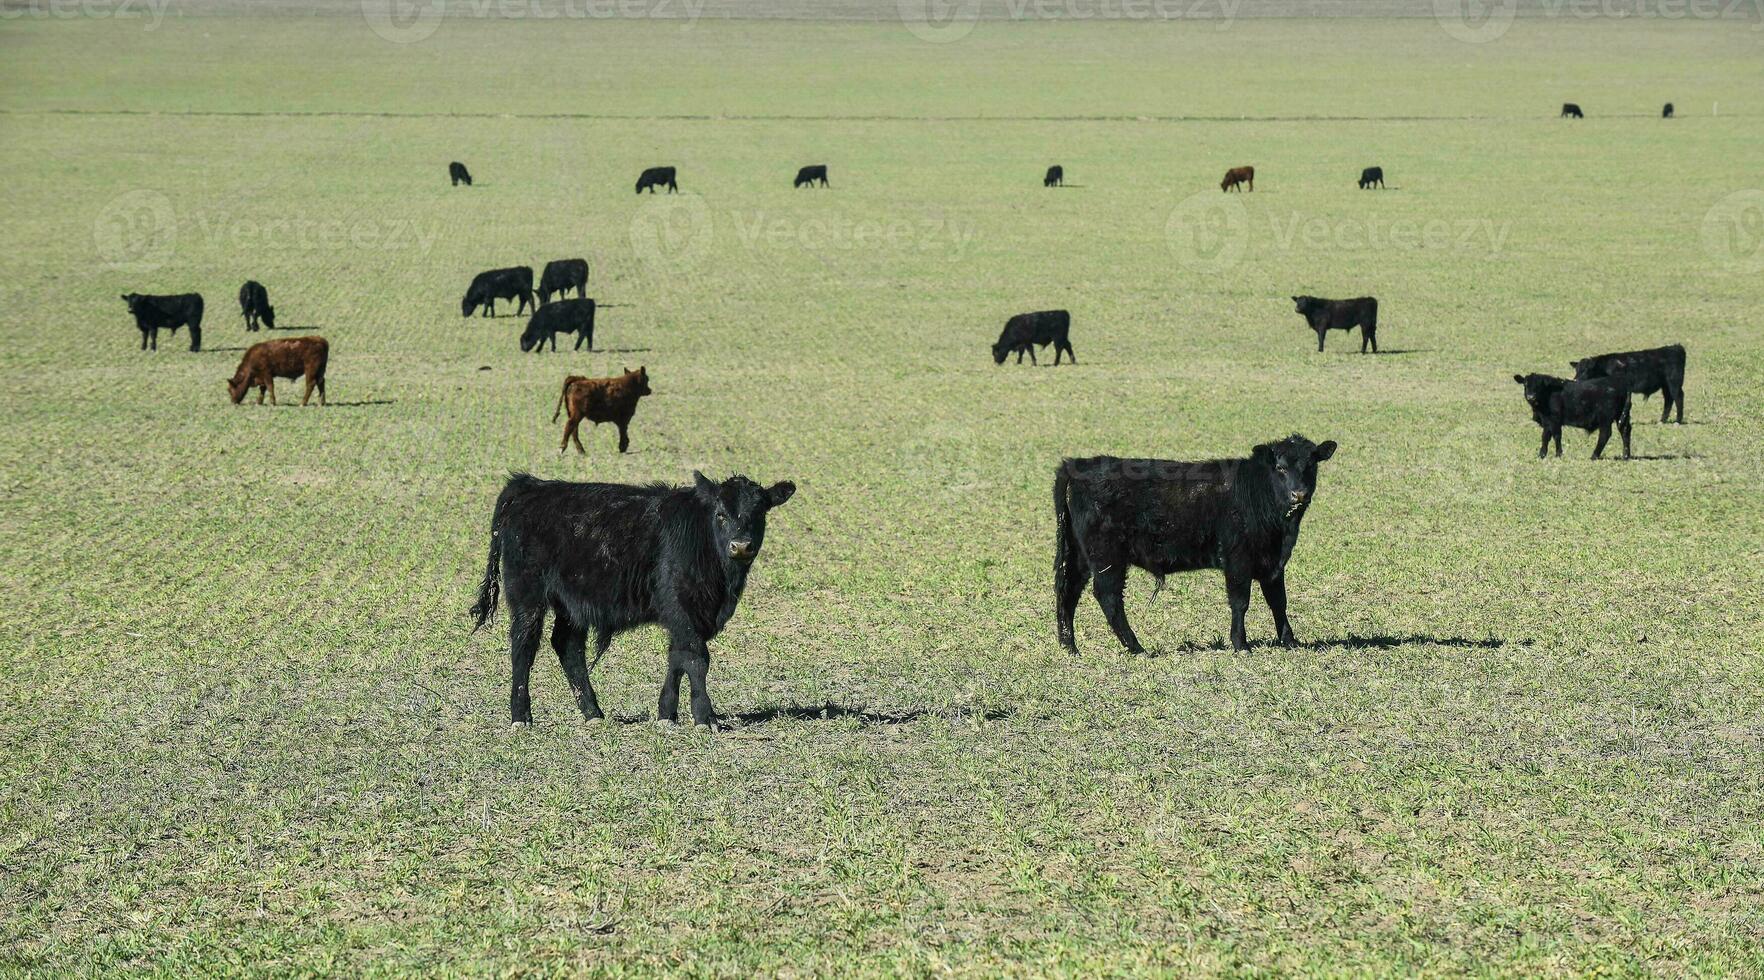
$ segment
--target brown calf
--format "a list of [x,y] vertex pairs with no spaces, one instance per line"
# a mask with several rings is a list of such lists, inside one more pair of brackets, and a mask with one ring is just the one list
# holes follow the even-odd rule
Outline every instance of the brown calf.
[[1227,171],[1221,183],[1221,191],[1228,191],[1242,184],[1247,184],[1249,190],[1253,192],[1253,187],[1255,172],[1253,166],[1233,167]]
[[318,335],[298,338],[270,340],[252,345],[245,353],[233,377],[228,380],[229,393],[234,404],[239,405],[251,386],[259,389],[258,404],[262,405],[266,391],[272,404],[276,404],[274,381],[277,377],[292,379],[304,375],[306,383],[301,405],[305,406],[316,386],[321,406],[325,404],[325,374],[328,357],[328,342]]
[[563,453],[573,440],[578,451],[586,454],[578,433],[578,426],[584,418],[596,425],[607,421],[617,425],[619,433],[619,452],[626,452],[629,444],[627,428],[640,398],[652,393],[648,385],[646,367],[641,366],[635,371],[626,370],[623,375],[606,378],[567,377],[564,381],[553,423],[568,405],[568,420],[559,452]]

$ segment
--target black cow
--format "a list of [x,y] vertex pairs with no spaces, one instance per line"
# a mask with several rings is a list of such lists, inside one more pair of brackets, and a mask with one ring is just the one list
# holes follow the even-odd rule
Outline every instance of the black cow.
[[241,288],[239,294],[239,302],[248,332],[256,332],[259,328],[259,322],[271,329],[275,329],[274,308],[269,303],[266,288],[254,280],[248,280]]
[[671,167],[653,167],[645,169],[641,174],[636,184],[636,193],[641,194],[647,188],[653,195],[656,187],[664,186],[668,188],[669,193],[677,192],[676,175],[676,168]]
[[1686,355],[1684,346],[1675,344],[1661,348],[1601,355],[1571,362],[1577,381],[1608,378],[1623,384],[1631,392],[1647,398],[1656,392],[1665,392],[1661,422],[1666,423],[1676,407],[1676,422],[1683,425],[1683,390]]
[[1167,574],[1211,568],[1224,572],[1232,618],[1230,640],[1236,650],[1248,650],[1245,623],[1252,579],[1260,583],[1283,646],[1296,642],[1286,611],[1284,572],[1315,489],[1318,464],[1331,458],[1337,446],[1332,440],[1317,445],[1296,434],[1283,440],[1255,446],[1249,458],[1198,462],[1102,457],[1063,460],[1054,480],[1056,628],[1060,644],[1076,654],[1073,617],[1087,581],[1115,635],[1131,654],[1144,652],[1125,615],[1123,597],[1127,569],[1135,566],[1153,574],[1160,589]]
[[1562,428],[1572,426],[1588,431],[1600,430],[1591,459],[1600,459],[1615,424],[1622,438],[1625,459],[1631,458],[1631,393],[1615,380],[1571,381],[1542,374],[1514,375],[1514,380],[1523,386],[1525,398],[1531,407],[1534,420],[1542,429],[1543,435],[1538,457],[1543,459],[1553,438],[1558,458],[1562,455]]
[[1331,300],[1308,296],[1294,296],[1295,310],[1305,317],[1309,326],[1317,335],[1318,352],[1323,352],[1326,332],[1333,329],[1347,331],[1357,326],[1362,329],[1362,342],[1361,353],[1366,353],[1369,344],[1371,352],[1377,353],[1377,300],[1371,296],[1345,300]]
[[589,266],[584,258],[549,261],[543,270],[537,295],[540,307],[549,302],[553,294],[564,296],[571,287],[577,290],[579,298],[585,298],[585,289],[589,276]]
[[716,717],[707,691],[708,641],[716,637],[734,614],[765,536],[767,512],[789,500],[796,488],[787,480],[765,489],[741,475],[717,484],[695,471],[693,487],[543,481],[521,472],[511,476],[495,504],[486,569],[472,613],[480,629],[495,612],[499,588],[506,588],[512,668],[510,711],[514,724],[531,724],[529,676],[548,608],[555,614],[551,642],[586,719],[603,717],[589,678],[593,665],[585,660],[585,638],[593,632],[596,664],[615,635],[646,624],[660,624],[669,634],[668,664],[659,698],[658,718],[675,721],[681,675],[690,681],[692,718],[697,725],[713,725]]
[[1564,103],[1559,117],[1580,119],[1584,118],[1581,108],[1576,103]]
[[555,334],[559,332],[574,332],[578,334],[575,349],[580,350],[584,343],[593,351],[593,333],[596,304],[592,298],[561,299],[541,307],[534,312],[520,339],[520,349],[524,352],[542,348],[549,339],[552,351],[556,350]]
[[1053,165],[1048,168],[1044,177],[1044,187],[1050,187],[1063,186],[1063,167],[1060,165]]
[[532,271],[530,267],[511,267],[483,272],[474,277],[461,303],[462,317],[470,317],[479,306],[483,307],[483,317],[494,316],[494,303],[497,299],[518,300],[516,315],[529,308],[537,309],[534,297]]
[[1062,353],[1070,356],[1072,363],[1076,363],[1075,353],[1069,339],[1070,314],[1066,310],[1055,310],[1021,314],[1009,318],[998,340],[992,347],[995,364],[1002,364],[1011,353],[1017,353],[1017,363],[1020,364],[1024,353],[1028,354],[1033,365],[1037,363],[1033,346],[1045,347],[1052,342],[1057,353],[1055,364],[1059,364]]
[[1358,183],[1359,189],[1367,189],[1376,184],[1380,189],[1384,189],[1384,175],[1381,167],[1374,166],[1363,169]]
[[1673,118],[1675,112],[1673,103],[1669,102],[1664,104],[1662,114],[1662,118],[1667,119]]
[[804,186],[813,186],[816,181],[823,187],[829,187],[827,165],[811,165],[801,167],[792,184],[795,189]]
[[457,186],[462,182],[469,187],[472,183],[472,179],[464,164],[456,161],[449,164],[449,173],[452,186]]
[[199,352],[201,345],[201,323],[204,307],[203,299],[199,294],[149,295],[131,293],[121,295],[142,334],[141,350],[157,350],[157,333],[161,330],[176,331],[179,327],[188,325],[190,329],[190,351]]

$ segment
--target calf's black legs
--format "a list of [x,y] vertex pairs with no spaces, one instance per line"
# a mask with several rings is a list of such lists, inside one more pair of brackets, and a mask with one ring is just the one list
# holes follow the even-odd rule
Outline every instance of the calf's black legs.
[[1273,616],[1276,625],[1278,642],[1286,646],[1294,645],[1296,640],[1286,613],[1287,599],[1283,573],[1260,581],[1263,596]]
[[1144,649],[1130,625],[1124,611],[1125,566],[1117,563],[1095,573],[1092,584],[1093,591],[1108,623],[1123,646],[1132,654],[1144,654]]
[[1611,433],[1612,427],[1610,423],[1606,423],[1600,428],[1598,438],[1594,449],[1591,458],[1595,460],[1600,459],[1603,451],[1609,440]]
[[[585,652],[586,631],[571,622],[561,607],[554,607],[555,616],[551,642],[584,717],[590,721],[604,717],[590,682],[590,669],[586,663]],[[610,639],[605,632],[597,633],[596,661],[605,649],[598,644],[601,638]]]
[[1230,637],[1233,649],[1246,652],[1249,648],[1246,631],[1245,620],[1250,599],[1250,588],[1251,580],[1247,577],[1237,577],[1227,576],[1226,582],[1232,621]]
[[509,630],[511,657],[511,691],[510,702],[511,722],[515,724],[530,724],[532,719],[529,685],[531,669],[540,640],[543,627],[543,608],[536,611],[511,612]]
[[658,703],[658,720],[677,721],[678,711],[679,683],[683,675],[690,685],[690,704],[695,725],[714,726],[715,713],[708,695],[707,680],[709,661],[708,649],[704,642],[695,636],[682,633],[671,636],[668,663]]

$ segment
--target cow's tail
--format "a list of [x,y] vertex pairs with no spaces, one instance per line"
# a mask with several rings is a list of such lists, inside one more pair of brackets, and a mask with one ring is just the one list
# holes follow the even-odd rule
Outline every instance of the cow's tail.
[[567,379],[563,384],[560,392],[560,396],[551,422],[555,424],[561,415],[570,385]]
[[501,559],[503,535],[503,519],[508,500],[514,488],[512,482],[499,496],[493,513],[490,542],[485,572],[479,588],[477,600],[469,612],[475,621],[474,632],[480,630],[494,615],[500,593]]
[[1053,574],[1056,597],[1056,633],[1060,644],[1074,650],[1073,614],[1079,597],[1088,579],[1088,565],[1073,527],[1071,508],[1071,461],[1063,461],[1057,469],[1053,488],[1056,534]]

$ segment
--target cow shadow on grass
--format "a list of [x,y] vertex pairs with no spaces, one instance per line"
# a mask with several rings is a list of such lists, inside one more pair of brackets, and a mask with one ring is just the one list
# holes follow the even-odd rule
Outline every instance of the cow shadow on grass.
[[199,352],[204,353],[229,353],[246,351],[248,348],[241,346],[234,346],[232,347],[214,347],[204,348]]
[[[731,714],[720,714],[717,718],[718,725],[725,730],[736,730],[783,721],[833,721],[854,720],[863,725],[891,726],[908,724],[923,720],[961,720],[994,721],[1009,717],[1009,713],[999,709],[940,711],[917,709],[896,712],[878,711],[849,707],[829,702],[818,705],[787,705]],[[615,720],[622,725],[654,724],[654,717],[646,714],[617,716]]]
[[[1333,648],[1356,650],[1388,650],[1410,645],[1426,645],[1464,649],[1497,649],[1512,643],[1528,647],[1532,641],[1528,640],[1511,641],[1499,638],[1444,637],[1416,634],[1399,636],[1387,635],[1364,636],[1350,633],[1346,637],[1301,641],[1294,645],[1294,649],[1308,649],[1317,650]],[[1203,644],[1184,644],[1174,649],[1171,653],[1222,652],[1231,650],[1228,641],[1221,639]],[[1251,640],[1251,649],[1280,649],[1279,644],[1271,640]]]
[[1404,349],[1386,348],[1377,352],[1375,356],[1398,355],[1437,352],[1438,349],[1434,348]]
[[592,353],[628,354],[648,353],[653,352],[653,348],[603,348],[591,350]]
[[348,408],[384,406],[396,404],[396,399],[375,399],[371,400],[344,401],[328,402],[326,407]]
[[[1664,454],[1652,455],[1636,454],[1629,458],[1628,462],[1659,461],[1690,460],[1703,458],[1697,454]],[[1620,456],[1615,457],[1605,457],[1619,462],[1626,461]]]

